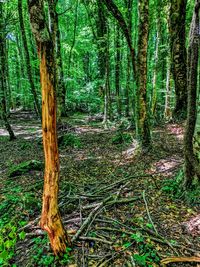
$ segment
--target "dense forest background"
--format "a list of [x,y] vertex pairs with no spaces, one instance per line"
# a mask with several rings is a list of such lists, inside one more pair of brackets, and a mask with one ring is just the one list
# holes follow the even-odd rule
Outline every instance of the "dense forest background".
[[0,195],[0,265],[5,266],[162,266],[174,264],[170,266],[195,266],[200,260],[199,236],[200,232],[199,201],[200,161],[200,59],[199,55],[200,37],[200,0],[90,0],[0,0],[0,50],[1,80],[0,95],[1,105],[0,144],[2,155],[0,162]]

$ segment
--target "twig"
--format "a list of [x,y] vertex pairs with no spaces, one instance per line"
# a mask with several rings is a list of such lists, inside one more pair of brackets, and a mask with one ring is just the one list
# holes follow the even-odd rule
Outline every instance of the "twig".
[[[110,206],[116,204],[124,204],[132,202],[140,199],[141,198],[139,195],[138,197],[130,198],[125,198],[117,199],[107,202],[106,206]],[[86,209],[94,208],[100,204],[101,203],[93,203],[95,204],[88,205],[84,207],[83,206],[83,210],[88,210]]]
[[145,189],[142,194],[146,209],[149,220],[152,225],[154,230],[156,233],[157,234],[158,234],[157,230],[152,220],[149,210],[147,202],[145,196]]
[[[132,246],[135,242],[132,242],[131,244],[127,246],[123,249],[119,251],[115,252],[115,254],[113,255],[107,260],[102,263],[99,263],[101,264],[96,266],[100,267],[107,266],[108,261],[109,262],[118,256],[118,254],[122,253]],[[107,258],[109,255],[106,255]]]
[[89,241],[99,242],[104,243],[110,245],[114,244],[113,243],[107,240],[99,238],[94,237],[80,236],[79,235],[78,240]]
[[108,197],[102,202],[92,210],[87,218],[83,223],[79,230],[77,232],[72,239],[72,242],[76,241],[78,238],[82,233],[87,226],[88,225],[89,225],[95,215],[99,210],[100,209],[105,205],[105,203],[109,201],[112,197],[113,196],[110,196]]
[[176,262],[199,262],[200,264],[200,257],[168,257],[170,258],[166,258],[161,261],[161,263],[164,267],[165,266],[169,263]]

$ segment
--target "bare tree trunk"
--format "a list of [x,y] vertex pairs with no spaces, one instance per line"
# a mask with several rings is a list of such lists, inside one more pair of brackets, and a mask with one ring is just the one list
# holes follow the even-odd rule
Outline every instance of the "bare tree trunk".
[[58,207],[58,192],[59,188],[58,184],[59,178],[59,159],[56,126],[56,100],[55,96],[56,92],[56,72],[55,49],[55,33],[54,24],[55,0],[50,0],[48,1],[50,8],[51,28],[48,30],[42,3],[40,0],[29,0],[29,10],[32,29],[36,39],[40,61],[40,72],[42,92],[42,124],[43,142],[45,161],[44,189],[43,194],[43,201],[40,225],[48,234],[51,246],[56,256],[65,252],[67,243],[70,244],[70,240],[67,235],[66,231],[64,229]]
[[165,103],[164,118],[169,121],[171,119],[172,115],[170,104],[171,92],[171,70],[170,66],[169,59],[167,61],[167,71],[166,84],[166,88]]

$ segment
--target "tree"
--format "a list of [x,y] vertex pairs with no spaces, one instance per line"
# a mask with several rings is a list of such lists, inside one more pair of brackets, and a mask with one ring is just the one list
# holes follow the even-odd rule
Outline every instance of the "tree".
[[187,71],[188,82],[187,86],[188,92],[188,102],[187,119],[185,128],[184,143],[185,172],[185,176],[184,187],[188,189],[192,187],[192,183],[196,175],[200,181],[200,165],[195,154],[193,145],[197,113],[197,82],[198,72],[197,74],[198,66],[198,62],[200,42],[199,28],[200,18],[200,0],[196,0],[195,5],[193,16],[190,28],[189,46],[188,50]]
[[18,10],[20,27],[22,36],[23,44],[24,48],[25,56],[26,63],[27,73],[29,80],[32,94],[34,98],[34,103],[36,114],[40,116],[41,112],[40,111],[40,107],[36,90],[34,83],[33,77],[32,74],[31,64],[29,52],[27,40],[24,23],[23,14],[22,4],[22,0],[18,0]]
[[40,225],[48,234],[52,249],[56,255],[64,253],[66,248],[66,244],[70,242],[62,223],[58,207],[58,194],[59,186],[58,188],[59,172],[59,159],[56,126],[56,98],[55,98],[57,82],[56,77],[55,43],[55,36],[56,34],[54,26],[55,12],[55,0],[48,0],[49,7],[50,23],[50,28],[47,28],[47,23],[45,16],[43,4],[43,0],[29,0],[28,3],[30,18],[32,30],[36,40],[40,62],[40,70],[42,93],[42,124],[43,144],[45,160],[45,170],[44,181],[43,202]]
[[118,8],[113,1],[103,0],[104,3],[115,18],[118,22],[121,29],[126,39],[128,47],[129,47],[131,55],[133,72],[135,75],[137,81],[138,93],[137,97],[138,99],[137,103],[136,120],[137,136],[140,141],[143,148],[149,147],[151,142],[149,122],[148,117],[147,104],[146,102],[147,98],[146,94],[147,72],[147,56],[148,34],[148,0],[143,1],[139,1],[139,14],[140,12],[139,21],[139,29],[138,46],[137,69],[135,62],[135,51],[132,44],[132,40],[130,31],[124,18],[122,14]]
[[61,52],[61,41],[59,23],[59,16],[57,12],[55,10],[55,21],[56,35],[57,51],[56,55],[57,61],[57,73],[58,79],[57,96],[57,100],[58,106],[57,104],[58,122],[60,119],[60,117],[66,115],[65,102],[66,89],[64,81],[64,77],[63,62]]
[[148,16],[149,0],[139,0],[139,23],[138,40],[138,44],[137,67],[137,95],[138,99],[137,108],[137,113],[138,117],[137,122],[138,126],[137,127],[139,137],[143,148],[148,148],[151,143],[151,138],[150,131],[148,114],[147,99],[147,58],[148,36],[149,27],[148,22]]
[[16,139],[16,138],[13,131],[8,119],[7,114],[6,101],[6,97],[7,81],[6,81],[8,73],[6,73],[6,67],[4,66],[7,66],[8,62],[6,62],[7,57],[6,56],[6,33],[5,29],[6,25],[4,19],[3,6],[3,2],[0,2],[0,64],[1,70],[0,74],[1,86],[0,96],[1,102],[1,114],[0,114],[4,122],[6,128],[9,134],[10,138],[10,140],[12,140]]
[[185,44],[186,39],[185,38],[186,9],[187,0],[171,0],[170,13],[169,27],[171,42],[170,40],[171,52],[171,66],[173,77],[175,84],[175,90],[176,102],[174,112],[174,118],[182,116],[186,118],[187,98],[187,86],[186,88],[187,81],[187,77],[186,62],[187,58]]

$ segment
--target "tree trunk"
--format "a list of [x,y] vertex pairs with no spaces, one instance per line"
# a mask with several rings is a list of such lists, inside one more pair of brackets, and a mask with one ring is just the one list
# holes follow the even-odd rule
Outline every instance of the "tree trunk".
[[[129,117],[130,113],[129,104],[130,102],[129,97],[130,87],[131,69],[131,57],[129,49],[127,52],[127,62],[126,79],[125,96],[125,116],[128,117]],[[133,1],[131,0],[126,0],[127,14],[127,15],[128,26],[129,30],[131,36],[132,28],[132,11]],[[132,40],[132,35],[131,38]]]
[[190,40],[188,51],[188,64],[187,69],[188,85],[187,83],[188,91],[188,108],[184,139],[184,146],[185,168],[185,176],[184,187],[188,189],[192,187],[192,183],[195,176],[199,176],[198,177],[200,181],[200,166],[195,154],[194,155],[193,142],[196,122],[197,112],[197,82],[198,72],[197,74],[198,66],[198,61],[200,42],[199,26],[200,20],[200,0],[196,0],[193,16],[192,22],[190,28],[190,35],[189,42]]
[[[43,142],[45,161],[44,189],[43,194],[43,199],[42,212],[40,224],[41,228],[47,231],[51,245],[55,255],[61,254],[65,252],[67,243],[70,244],[70,240],[67,235],[64,229],[58,207],[58,197],[59,163],[59,159],[56,126],[56,100],[55,96],[56,90],[56,72],[55,49],[55,31],[53,27],[54,14],[50,11],[51,25],[51,29],[47,29],[43,6],[40,0],[29,0],[29,10],[32,29],[36,39],[40,61],[40,72],[42,92],[42,126]],[[54,0],[49,0],[49,5],[55,6]]]
[[34,82],[32,74],[30,58],[28,47],[28,46],[25,29],[23,16],[22,5],[22,0],[18,0],[18,10],[20,26],[22,37],[23,44],[24,48],[26,64],[27,69],[27,73],[30,84],[31,90],[34,100],[34,105],[36,113],[39,116],[41,116],[40,106],[39,103],[36,90],[34,83]]
[[16,138],[7,117],[6,102],[6,94],[7,84],[6,80],[7,76],[6,69],[5,67],[7,63],[6,60],[6,37],[4,33],[4,29],[5,27],[3,19],[3,2],[0,2],[0,30],[1,28],[0,35],[0,71],[1,89],[0,93],[1,105],[1,114],[0,114],[4,122],[6,128],[9,134],[10,138],[10,140],[12,140],[16,139]]
[[176,102],[174,112],[174,118],[186,117],[187,101],[187,73],[186,66],[187,68],[186,60],[187,54],[186,56],[185,39],[185,34],[186,14],[186,10],[187,0],[171,0],[170,14],[169,27],[170,36],[171,40],[170,39],[171,52],[172,72],[175,84],[175,90]]
[[120,88],[120,61],[121,57],[120,50],[121,46],[120,45],[120,30],[119,25],[117,25],[117,29],[115,45],[116,52],[115,67],[115,82],[116,94],[117,108],[117,112],[120,117],[121,115],[121,105]]
[[64,81],[64,74],[62,57],[61,52],[61,44],[60,35],[59,22],[59,18],[57,12],[55,15],[55,19],[56,37],[57,49],[56,53],[57,63],[57,75],[58,79],[57,96],[57,113],[58,121],[60,121],[62,116],[65,116],[66,114],[65,101],[66,91],[66,87]]
[[167,72],[166,83],[166,87],[165,104],[164,117],[167,121],[171,120],[172,116],[171,108],[170,104],[171,92],[171,70],[169,60],[168,58],[167,63]]
[[149,14],[148,10],[149,6],[149,0],[139,0],[139,20],[138,43],[138,47],[137,70],[137,77],[138,97],[137,110],[138,116],[137,125],[137,131],[138,137],[141,142],[142,147],[146,149],[151,145],[151,139],[149,123],[147,103],[147,54],[148,38],[149,22],[148,20]]
[[107,8],[111,13],[116,20],[117,20],[122,31],[123,32],[127,42],[127,44],[129,48],[131,56],[131,59],[133,71],[134,76],[136,73],[135,54],[135,51],[133,47],[132,42],[131,33],[124,18],[122,14],[118,8],[113,1],[114,0],[104,0],[102,1],[106,6]]
[[108,50],[107,52],[108,47],[107,42],[108,44],[108,38],[107,40],[108,32],[108,25],[107,16],[106,18],[104,7],[101,0],[97,0],[97,17],[96,21],[97,35],[96,34],[97,39],[98,59],[98,72],[99,86],[100,96],[102,96],[102,108],[104,116],[103,122],[105,123],[107,121],[108,115],[108,106],[107,108],[108,101],[107,96],[108,98],[107,85],[107,79],[106,75],[107,71],[107,62]]
[[152,96],[152,114],[155,118],[157,103],[157,80],[158,64],[158,58],[159,42],[159,32],[157,28],[156,43],[156,48],[154,58],[155,65],[153,75],[153,79],[152,83],[153,87]]

